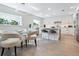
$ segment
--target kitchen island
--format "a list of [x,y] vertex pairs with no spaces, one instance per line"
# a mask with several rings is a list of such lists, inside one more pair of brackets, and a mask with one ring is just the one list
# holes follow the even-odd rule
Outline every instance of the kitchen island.
[[42,31],[42,37],[43,39],[54,40],[60,40],[61,38],[61,29],[55,28],[43,28]]

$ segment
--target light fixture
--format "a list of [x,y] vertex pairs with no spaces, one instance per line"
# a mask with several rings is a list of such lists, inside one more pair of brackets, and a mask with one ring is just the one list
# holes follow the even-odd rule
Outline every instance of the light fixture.
[[49,17],[51,16],[47,14],[44,16]]
[[69,7],[72,9],[74,9],[74,7]]
[[70,7],[70,9],[77,9],[74,7]]
[[51,9],[52,8],[48,8],[49,12]]

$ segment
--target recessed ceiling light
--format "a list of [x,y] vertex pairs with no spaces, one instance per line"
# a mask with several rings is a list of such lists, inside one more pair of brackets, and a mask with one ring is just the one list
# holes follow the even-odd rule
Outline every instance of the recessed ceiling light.
[[48,8],[49,12],[51,9],[52,8]]
[[75,7],[70,7],[71,9],[75,9]]
[[70,7],[71,9],[75,7]]
[[49,17],[51,16],[47,14],[44,16]]

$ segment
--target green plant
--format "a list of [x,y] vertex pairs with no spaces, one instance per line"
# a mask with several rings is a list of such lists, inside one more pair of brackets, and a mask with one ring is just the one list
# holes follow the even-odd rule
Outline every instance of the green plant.
[[9,24],[9,21],[8,20],[4,20],[3,23],[4,24]]
[[14,20],[11,20],[10,24],[13,25],[18,25],[18,22]]
[[33,25],[39,25],[37,23],[33,23]]
[[18,25],[18,22],[14,20],[11,20],[11,22],[6,19],[6,20],[2,18],[0,18],[0,24],[9,24],[14,25]]
[[0,18],[0,24],[3,24],[4,20],[3,18]]

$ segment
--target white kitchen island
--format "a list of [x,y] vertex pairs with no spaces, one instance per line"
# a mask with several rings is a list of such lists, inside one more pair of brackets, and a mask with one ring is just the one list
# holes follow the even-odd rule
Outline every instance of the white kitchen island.
[[[56,28],[44,28],[42,31],[42,37],[43,39],[52,40],[60,40],[61,34],[61,30]],[[51,33],[51,31],[52,31],[52,32]]]

